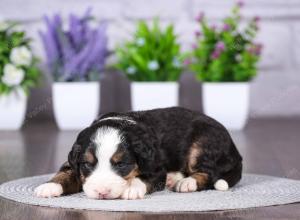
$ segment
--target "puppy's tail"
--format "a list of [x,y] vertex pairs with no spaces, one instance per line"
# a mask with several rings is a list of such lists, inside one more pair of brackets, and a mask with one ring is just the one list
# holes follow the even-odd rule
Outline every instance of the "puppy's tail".
[[217,180],[214,184],[214,188],[217,190],[222,191],[227,191],[229,188],[230,187],[234,186],[241,178],[242,168],[242,163],[238,163],[234,168],[222,175],[222,178]]

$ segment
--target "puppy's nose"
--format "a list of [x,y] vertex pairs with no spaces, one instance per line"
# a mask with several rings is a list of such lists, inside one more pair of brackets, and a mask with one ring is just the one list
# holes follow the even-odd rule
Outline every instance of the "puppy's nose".
[[101,189],[103,190],[98,190],[99,197],[100,199],[104,199],[107,198],[111,191],[110,189]]

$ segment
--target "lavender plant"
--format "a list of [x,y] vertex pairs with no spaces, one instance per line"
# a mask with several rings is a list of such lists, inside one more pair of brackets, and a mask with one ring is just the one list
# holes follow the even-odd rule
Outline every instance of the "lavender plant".
[[196,73],[197,78],[202,81],[211,82],[222,82],[245,81],[251,80],[257,73],[257,64],[260,59],[262,45],[254,42],[258,29],[259,18],[257,16],[249,22],[245,29],[239,28],[241,19],[240,10],[244,5],[243,1],[239,1],[232,9],[232,15],[225,18],[221,28],[217,28],[215,25],[209,26],[205,18],[203,12],[196,18],[200,25],[203,32],[197,31],[195,34],[197,38],[197,42],[193,46],[193,50],[190,55],[190,59],[187,59],[185,63],[190,66],[192,70]]
[[87,10],[85,14],[81,17],[77,17],[76,15],[72,14],[69,15],[69,25],[67,30],[63,30],[63,24],[61,16],[57,14],[52,17],[45,16],[44,19],[47,29],[45,32],[40,31],[40,35],[45,49],[48,68],[52,75],[55,81],[64,81],[68,82],[79,81],[95,81],[99,79],[101,73],[104,69],[105,65],[105,61],[108,54],[107,47],[106,24],[102,23],[96,28],[91,28],[90,21],[93,19],[90,14],[91,10]]

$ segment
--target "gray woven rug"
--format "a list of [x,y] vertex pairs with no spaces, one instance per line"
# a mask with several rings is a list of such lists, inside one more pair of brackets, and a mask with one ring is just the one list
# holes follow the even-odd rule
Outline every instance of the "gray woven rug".
[[244,174],[240,183],[228,191],[224,192],[212,190],[192,193],[177,193],[168,191],[158,192],[147,196],[142,200],[96,200],[88,199],[82,192],[74,195],[48,199],[44,198],[37,198],[33,196],[33,191],[35,187],[49,179],[51,175],[39,176],[21,179],[5,183],[0,186],[0,196],[18,202],[34,205],[63,208],[84,209],[92,210],[113,211],[133,211],[156,212],[173,212],[196,211],[205,211],[220,210],[237,209],[285,204],[300,202],[300,181],[274,177],[249,174]]

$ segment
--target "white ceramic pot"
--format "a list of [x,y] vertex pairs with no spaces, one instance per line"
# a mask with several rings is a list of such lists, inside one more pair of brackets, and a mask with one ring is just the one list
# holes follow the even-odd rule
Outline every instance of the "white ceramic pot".
[[203,101],[204,113],[209,116],[215,119],[221,123],[227,128],[231,130],[240,130],[244,128],[246,124],[248,117],[249,109],[250,83],[203,83]]
[[132,110],[136,111],[141,110],[147,110],[157,108],[162,108],[174,106],[177,106],[178,104],[179,85],[178,82],[131,82],[131,98]]
[[99,82],[56,82],[52,85],[53,103],[54,113],[56,122],[58,126],[61,130],[77,130],[82,129],[88,126],[97,118],[99,110],[100,96],[100,86]]
[[24,121],[26,111],[27,103],[27,97],[25,93],[22,89],[19,89],[12,92],[7,95],[0,95],[0,130],[16,130],[20,129]]

